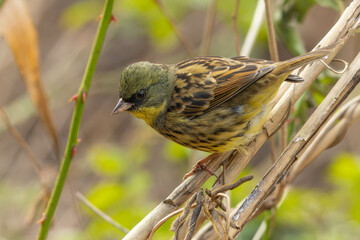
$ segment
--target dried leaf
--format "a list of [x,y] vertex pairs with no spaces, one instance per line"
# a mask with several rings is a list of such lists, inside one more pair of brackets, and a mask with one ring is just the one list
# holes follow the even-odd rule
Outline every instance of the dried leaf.
[[49,109],[48,104],[43,85],[40,79],[38,50],[37,37],[37,33],[27,7],[23,0],[6,0],[3,4],[0,10],[0,33],[6,40],[12,51],[30,96],[36,107],[38,114],[48,130],[54,142],[56,150],[58,151],[58,139],[51,115]]

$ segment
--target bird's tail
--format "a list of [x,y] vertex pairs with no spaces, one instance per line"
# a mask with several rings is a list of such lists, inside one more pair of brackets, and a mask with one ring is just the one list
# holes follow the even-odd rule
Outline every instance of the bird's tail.
[[295,69],[303,66],[309,63],[313,62],[322,58],[326,58],[329,54],[336,50],[342,43],[343,45],[343,41],[339,41],[337,42],[332,44],[326,47],[315,50],[296,57],[290,59],[285,61],[280,62],[280,64],[274,69],[273,73],[277,74],[281,75],[279,74],[289,73]]

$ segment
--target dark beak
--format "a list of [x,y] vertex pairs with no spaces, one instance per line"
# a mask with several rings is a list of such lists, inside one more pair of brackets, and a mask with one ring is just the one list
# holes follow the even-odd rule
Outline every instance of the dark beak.
[[121,98],[120,98],[117,104],[112,112],[112,115],[114,115],[121,112],[125,111],[131,108],[134,104],[135,103],[130,103],[126,102]]

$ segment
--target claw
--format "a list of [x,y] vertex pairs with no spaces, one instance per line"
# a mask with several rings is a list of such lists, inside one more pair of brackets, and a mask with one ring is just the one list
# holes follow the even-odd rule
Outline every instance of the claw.
[[217,178],[218,178],[214,172],[215,171],[213,171],[205,165],[206,162],[212,159],[218,155],[217,153],[214,153],[210,155],[201,160],[200,160],[193,166],[192,170],[183,177],[183,180],[187,179],[188,177],[192,175],[197,171],[200,169],[202,169],[206,171]]

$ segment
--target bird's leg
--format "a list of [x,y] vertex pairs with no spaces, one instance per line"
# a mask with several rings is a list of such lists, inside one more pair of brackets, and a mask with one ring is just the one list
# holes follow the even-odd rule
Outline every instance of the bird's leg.
[[185,180],[187,178],[192,175],[197,171],[200,169],[202,169],[208,172],[212,175],[214,175],[217,179],[217,177],[213,171],[205,165],[205,163],[214,158],[219,154],[217,153],[213,153],[208,156],[200,160],[193,166],[191,171],[185,175],[183,179]]

